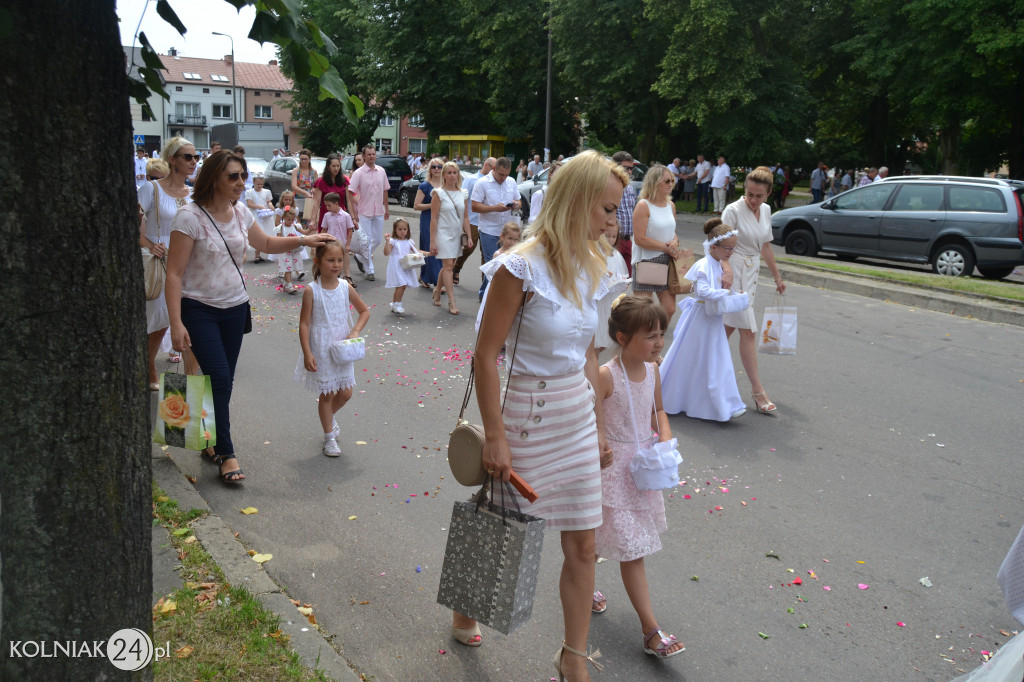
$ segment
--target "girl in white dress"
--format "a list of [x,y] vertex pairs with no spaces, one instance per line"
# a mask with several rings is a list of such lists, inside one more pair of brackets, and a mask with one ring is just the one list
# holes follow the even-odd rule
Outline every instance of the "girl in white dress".
[[[270,235],[274,234],[274,208],[271,191],[264,188],[264,179],[262,175],[254,175],[252,179],[253,184],[252,188],[245,191],[244,199],[255,220],[266,234]],[[256,251],[253,263],[259,263],[264,260],[260,252]]]
[[385,244],[383,252],[388,259],[385,288],[394,288],[393,300],[390,305],[392,312],[402,316],[405,312],[402,300],[407,286],[418,286],[417,275],[418,269],[404,269],[401,265],[401,259],[405,256],[420,253],[427,256],[427,252],[420,251],[412,242],[409,223],[403,219],[396,219],[393,224],[392,234],[384,234]]
[[[334,342],[358,337],[369,320],[369,310],[357,293],[340,276],[344,269],[345,249],[335,241],[317,246],[313,261],[313,280],[303,293],[299,333],[302,355],[297,363],[294,379],[319,395],[318,412],[323,432],[323,454],[333,457],[341,455],[336,439],[339,429],[333,416],[350,400],[355,384],[353,362],[339,363],[332,360],[328,349]],[[359,315],[354,326],[351,322],[350,303]]]
[[[302,262],[305,247],[300,247],[276,256],[278,267],[279,275],[283,277],[285,282],[283,286],[284,291],[290,294],[294,294],[296,290],[292,281],[293,273],[298,273],[298,280],[304,275]],[[288,236],[310,235],[315,232],[314,227],[303,228],[296,221],[295,210],[289,207],[285,209],[282,215],[283,220],[279,227],[279,236]]]
[[610,315],[612,304],[618,294],[628,286],[630,281],[629,272],[623,256],[616,247],[620,227],[616,221],[616,226],[607,228],[604,234],[611,247],[611,251],[606,257],[606,271],[609,278],[609,293],[598,301],[598,324],[595,339],[595,353],[599,356],[607,348],[611,346],[613,340],[608,332],[608,320]]
[[747,409],[739,394],[722,316],[724,312],[740,311],[748,307],[749,299],[746,293],[733,294],[722,285],[722,264],[736,247],[738,233],[717,219],[712,219],[703,226],[707,238],[704,244],[705,257],[697,261],[685,276],[694,283],[694,296],[683,301],[671,344],[659,369],[663,388],[663,404],[669,415],[684,412],[690,417],[724,422],[743,415]]
[[[643,559],[663,548],[659,536],[667,527],[662,491],[639,491],[628,468],[641,446],[648,447],[655,441],[664,442],[672,441],[672,432],[662,404],[661,389],[656,361],[663,347],[668,318],[660,304],[647,297],[623,296],[615,299],[606,327],[620,349],[619,355],[600,367],[598,390],[603,399],[606,437],[613,452],[612,465],[602,470],[602,525],[595,530],[597,555],[619,562],[622,581],[639,619],[644,638],[644,651],[659,658],[674,656],[685,650],[683,643],[662,631],[654,615]],[[597,614],[607,610],[604,597],[599,591],[594,593],[592,610]]]

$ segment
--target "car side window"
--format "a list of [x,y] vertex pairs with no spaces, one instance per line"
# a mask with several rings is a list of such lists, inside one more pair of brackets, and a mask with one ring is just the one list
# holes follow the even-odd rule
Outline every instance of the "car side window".
[[860,211],[871,211],[882,210],[896,185],[889,183],[877,183],[843,193],[836,200],[835,206],[837,210]]
[[1006,206],[1002,196],[997,190],[977,187],[950,186],[949,191],[949,210],[954,211],[988,212],[997,213],[1006,213]]
[[938,211],[943,209],[943,186],[932,185],[902,184],[890,211]]

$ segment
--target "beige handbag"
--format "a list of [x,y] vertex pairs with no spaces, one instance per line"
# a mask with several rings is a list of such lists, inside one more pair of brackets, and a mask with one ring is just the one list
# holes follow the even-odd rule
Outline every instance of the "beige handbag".
[[634,275],[634,283],[643,285],[663,287],[668,285],[669,269],[669,264],[656,262],[649,260],[643,260],[636,263],[633,269]]
[[[142,254],[144,269],[144,278],[146,301],[156,300],[163,293],[166,279],[166,259],[156,257],[146,248],[142,248]],[[159,192],[157,183],[152,181],[153,189],[153,207],[158,231],[159,233]]]
[[[448,462],[453,475],[458,482],[465,486],[473,486],[482,485],[488,477],[482,463],[482,451],[485,441],[484,427],[466,421],[463,416],[470,401],[475,380],[475,358],[470,371],[466,390],[455,429],[450,434],[448,449]],[[516,346],[518,343],[519,332],[522,324],[523,311],[521,308],[519,325],[516,336]],[[509,377],[511,378],[515,355],[515,349],[509,366]],[[509,386],[507,384],[502,401],[502,411]],[[525,294],[522,306],[525,306]]]

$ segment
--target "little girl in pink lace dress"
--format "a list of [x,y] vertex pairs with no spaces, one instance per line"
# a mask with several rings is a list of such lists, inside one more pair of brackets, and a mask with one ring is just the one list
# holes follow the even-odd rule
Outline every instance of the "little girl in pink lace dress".
[[[620,297],[613,303],[608,321],[609,335],[619,346],[620,354],[599,368],[599,389],[604,401],[604,429],[606,439],[613,452],[613,463],[602,471],[602,525],[596,529],[597,555],[620,562],[621,577],[640,619],[646,653],[663,659],[685,651],[684,644],[661,630],[653,614],[643,558],[663,548],[658,534],[667,529],[663,495],[661,491],[639,491],[629,471],[629,464],[640,447],[647,447],[656,440],[664,442],[672,439],[668,418],[661,404],[660,378],[655,361],[663,347],[668,318],[660,304],[647,297]],[[594,592],[593,613],[602,613],[607,610],[606,598],[599,592]]]

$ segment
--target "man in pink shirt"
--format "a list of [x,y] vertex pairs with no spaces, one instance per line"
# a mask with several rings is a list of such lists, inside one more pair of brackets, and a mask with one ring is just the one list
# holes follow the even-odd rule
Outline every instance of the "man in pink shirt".
[[365,266],[365,278],[372,282],[375,278],[372,257],[375,250],[383,241],[383,231],[384,221],[389,219],[388,199],[389,181],[385,169],[375,166],[376,150],[372,145],[366,145],[362,151],[364,165],[356,169],[352,174],[347,192],[348,204],[353,220],[360,230],[364,230],[370,241],[370,259],[366,260],[356,255],[357,261]]

